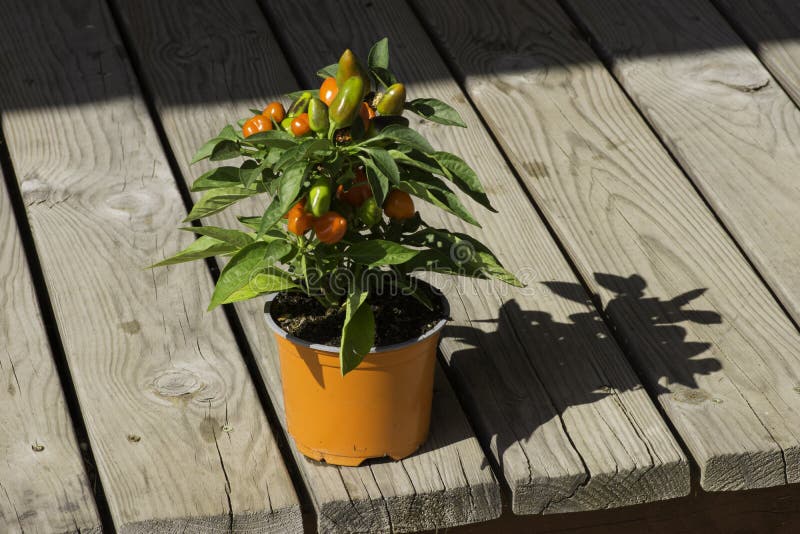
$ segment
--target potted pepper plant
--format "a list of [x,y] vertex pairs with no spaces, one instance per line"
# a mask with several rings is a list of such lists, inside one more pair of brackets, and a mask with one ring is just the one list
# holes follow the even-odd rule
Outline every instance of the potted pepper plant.
[[500,280],[516,286],[520,283],[483,244],[468,235],[429,226],[415,209],[415,200],[426,202],[474,225],[479,224],[455,194],[454,187],[492,211],[490,202],[475,172],[457,155],[437,150],[402,117],[405,110],[441,124],[466,127],[457,112],[447,104],[431,98],[407,100],[405,87],[390,71],[387,39],[372,46],[366,67],[347,49],[336,63],[320,70],[321,87],[287,95],[292,101],[288,109],[274,101],[237,125],[229,125],[201,148],[193,160],[236,160],[237,165],[216,166],[193,182],[192,191],[204,191],[184,222],[197,221],[255,195],[268,195],[263,214],[238,217],[241,229],[201,226],[182,228],[201,235],[188,248],[155,265],[162,266],[219,255],[229,258],[219,276],[209,308],[266,295],[265,320],[277,339],[287,426],[299,450],[308,457],[342,465],[357,465],[369,457],[403,458],[414,452],[424,441],[429,427],[435,358],[439,337],[448,315],[447,302],[441,294],[414,275],[426,271]]

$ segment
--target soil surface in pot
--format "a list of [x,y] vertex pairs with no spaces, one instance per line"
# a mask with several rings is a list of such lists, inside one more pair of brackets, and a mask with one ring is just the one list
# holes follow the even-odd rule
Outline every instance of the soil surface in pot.
[[[433,304],[434,309],[430,310],[410,295],[380,295],[370,294],[367,301],[374,312],[376,328],[376,347],[401,343],[417,338],[433,328],[445,316],[441,299],[425,286],[419,286],[418,290],[424,292]],[[313,298],[301,293],[280,293],[271,304],[270,313],[277,324],[291,335],[313,343],[338,346],[341,340],[341,333],[345,316],[345,308],[326,309]]]

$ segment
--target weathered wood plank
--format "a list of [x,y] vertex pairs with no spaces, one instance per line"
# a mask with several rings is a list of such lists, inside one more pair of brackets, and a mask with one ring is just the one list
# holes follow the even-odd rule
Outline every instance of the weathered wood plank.
[[15,167],[71,371],[113,520],[119,532],[210,532],[231,529],[258,531],[300,531],[299,505],[262,408],[224,314],[205,312],[213,283],[204,264],[151,271],[143,269],[154,259],[191,243],[191,236],[173,229],[186,212],[105,5],[100,2],[67,3],[3,1],[0,34],[1,59],[0,106],[11,158]]
[[[264,2],[275,28],[285,28],[284,42],[301,71],[307,73],[306,86],[320,81],[312,76],[318,66],[332,63],[346,46],[353,47],[365,56],[370,44],[385,34],[391,42],[392,68],[407,85],[410,97],[432,96],[455,104],[470,127],[466,130],[413,120],[413,126],[420,129],[437,147],[459,153],[478,170],[500,215],[490,214],[473,203],[468,204],[484,225],[481,231],[418,203],[428,222],[469,233],[491,245],[508,267],[524,276],[532,287],[521,292],[495,283],[439,278],[436,283],[444,288],[451,301],[453,322],[446,330],[441,349],[474,425],[511,486],[515,513],[547,513],[606,508],[684,495],[688,490],[687,462],[580,287],[577,302],[559,298],[540,284],[557,281],[577,285],[575,277],[490,138],[411,11],[403,2],[320,2],[287,0]],[[305,36],[302,41],[291,37],[296,31]],[[314,12],[313,20],[302,14]]]
[[[256,3],[242,0],[220,5],[211,1],[168,3],[154,1],[117,1],[118,7],[138,54],[158,112],[185,178],[191,180],[205,167],[187,166],[195,149],[227,123],[287,91],[296,89],[294,78]],[[431,436],[422,450],[402,462],[377,463],[357,468],[341,468],[310,461],[296,453],[297,462],[316,509],[320,532],[349,532],[404,531],[441,528],[491,519],[500,513],[499,486],[447,381],[437,375]],[[236,304],[236,308],[280,417],[284,414],[277,356],[272,335],[264,325],[262,300]],[[231,212],[219,216],[220,223],[237,226]],[[249,213],[261,213],[263,206]]]
[[4,429],[0,437],[0,456],[5,460],[0,466],[0,531],[9,533],[36,532],[100,532],[101,526],[90,485],[81,460],[81,452],[78,446],[34,291],[34,287],[3,175],[0,170],[0,286],[5,303],[0,310],[0,344],[4,348],[0,360],[0,428]]
[[[593,292],[597,294],[633,361],[700,466],[702,486],[710,491],[762,487],[800,480],[799,433],[800,396],[794,388],[800,383],[800,336],[773,298],[565,14],[554,1],[526,2],[513,0],[489,4],[477,1],[415,2],[477,106]],[[572,289],[563,285],[556,290],[565,295]]]
[[618,509],[587,512],[576,514],[559,514],[540,516],[516,516],[505,511],[502,517],[493,522],[450,529],[447,534],[525,534],[529,533],[546,534],[661,534],[690,533],[729,534],[735,532],[753,534],[793,534],[800,523],[800,485],[790,485],[735,492],[703,492],[693,485],[691,496]]
[[712,0],[749,44],[753,51],[796,104],[800,107],[800,7],[795,0]]
[[674,156],[710,204],[795,320],[800,321],[800,236],[796,231],[800,222],[800,190],[797,186],[797,170],[800,166],[800,111],[774,79],[708,0],[679,0],[668,5],[655,1],[634,4],[623,0],[614,2],[609,6],[578,0],[568,3],[596,39],[602,54],[612,62],[615,75]]

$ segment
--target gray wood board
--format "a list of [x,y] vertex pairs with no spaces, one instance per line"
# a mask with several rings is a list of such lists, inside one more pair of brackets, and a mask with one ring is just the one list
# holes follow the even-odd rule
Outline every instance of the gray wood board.
[[[685,458],[581,288],[576,288],[577,301],[560,298],[543,284],[559,283],[578,286],[573,273],[491,139],[407,5],[402,3],[271,1],[265,3],[275,28],[285,28],[284,41],[308,84],[320,83],[313,75],[319,66],[333,63],[344,48],[353,47],[364,59],[371,43],[384,36],[389,36],[391,67],[408,86],[409,98],[434,97],[455,105],[470,127],[466,129],[442,126],[412,118],[412,124],[437,147],[460,154],[477,169],[499,214],[495,216],[471,202],[467,204],[483,225],[483,229],[474,228],[418,201],[418,207],[430,224],[472,234],[495,249],[502,261],[531,285],[522,291],[492,282],[440,277],[435,280],[450,298],[453,318],[440,347],[470,418],[512,489],[515,513],[547,513],[606,508],[674,497],[688,493],[688,466]],[[302,42],[290,37],[294,30],[306,35]],[[313,20],[302,15],[314,12]]]
[[37,1],[4,1],[0,35],[3,75],[0,81],[0,107],[10,155],[16,171],[72,375],[113,519],[119,532],[172,532],[182,529],[200,532],[240,529],[268,531],[298,531],[302,527],[298,502],[250,377],[223,312],[205,313],[213,284],[205,264],[149,271],[143,268],[167,251],[189,245],[192,236],[173,228],[186,212],[105,4],[94,0],[78,4]]
[[[222,5],[209,1],[178,3],[151,2],[117,2],[152,93],[158,114],[184,177],[189,181],[210,166],[206,163],[191,167],[187,164],[198,147],[225,125],[249,114],[248,108],[261,108],[269,101],[297,88],[291,72],[256,3],[240,0]],[[343,468],[310,461],[295,451],[295,458],[315,506],[320,532],[370,531],[405,531],[440,528],[491,519],[500,515],[499,486],[447,381],[437,374],[431,435],[423,449],[403,462],[381,462],[354,468]],[[283,416],[282,396],[276,347],[263,319],[263,298],[236,304],[236,309],[279,415]],[[265,197],[210,219],[215,224],[237,227],[233,214],[261,214]]]
[[[689,183],[564,12],[552,1],[528,2],[512,0],[492,4],[476,1],[414,2],[471,97],[591,290],[596,293],[631,359],[699,465],[702,485],[706,490],[729,490],[770,486],[800,479],[800,463],[798,442],[800,398],[795,388],[800,382],[800,336],[774,299]],[[562,284],[556,291],[568,297],[573,288]]]
[[797,184],[800,165],[800,110],[719,13],[707,0],[679,0],[666,4],[652,0],[636,4],[615,0],[608,5],[577,0],[568,4],[596,39],[603,55],[613,62],[614,74],[767,282],[796,321],[800,320],[800,240],[797,229],[800,224],[800,188]]
[[4,429],[0,438],[0,455],[5,460],[0,466],[0,531],[9,533],[36,532],[99,532],[101,528],[91,485],[84,470],[80,451],[45,331],[24,249],[3,175],[0,170],[0,229],[3,235],[0,241],[0,282],[4,303],[0,312],[0,344],[4,348],[0,357],[0,428]]
[[[800,106],[800,7],[795,0],[712,0],[713,2],[750,46],[753,52],[757,56],[796,104]],[[741,47],[738,37],[734,37],[737,46]]]

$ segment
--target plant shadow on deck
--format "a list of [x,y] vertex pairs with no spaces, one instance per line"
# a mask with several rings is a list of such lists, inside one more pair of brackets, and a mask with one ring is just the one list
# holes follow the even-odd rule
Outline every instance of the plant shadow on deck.
[[[580,284],[569,282],[543,282],[549,289],[561,298],[587,305],[586,311],[569,315],[569,322],[560,322],[544,311],[522,310],[516,300],[509,300],[499,309],[499,319],[485,322],[497,323],[493,333],[469,326],[450,326],[443,333],[470,347],[451,354],[448,373],[457,384],[460,377],[481,370],[490,389],[504,392],[504,407],[510,414],[505,430],[507,435],[489,435],[485,432],[477,432],[484,446],[491,440],[496,439],[499,472],[503,473],[503,455],[517,440],[527,441],[540,426],[555,417],[561,417],[569,407],[597,402],[615,393],[646,388],[653,399],[679,390],[700,391],[694,376],[711,374],[721,369],[720,361],[711,357],[700,357],[713,346],[708,342],[687,340],[687,330],[680,323],[719,324],[723,321],[717,312],[690,309],[689,305],[707,291],[701,287],[667,299],[645,296],[647,284],[644,278],[635,274],[627,278],[611,274],[594,273],[595,281],[615,295],[604,308],[607,315],[634,323],[639,341],[633,340],[622,348],[635,372],[618,372],[619,365],[613,365],[619,344]],[[531,368],[540,382],[532,387],[547,390],[540,395],[550,402],[549,409],[533,396],[520,391],[519,378],[512,370],[522,368]],[[480,426],[473,414],[485,408],[471,404],[472,420]],[[467,406],[478,399],[465,395],[460,400]],[[631,353],[639,353],[635,360]]]

